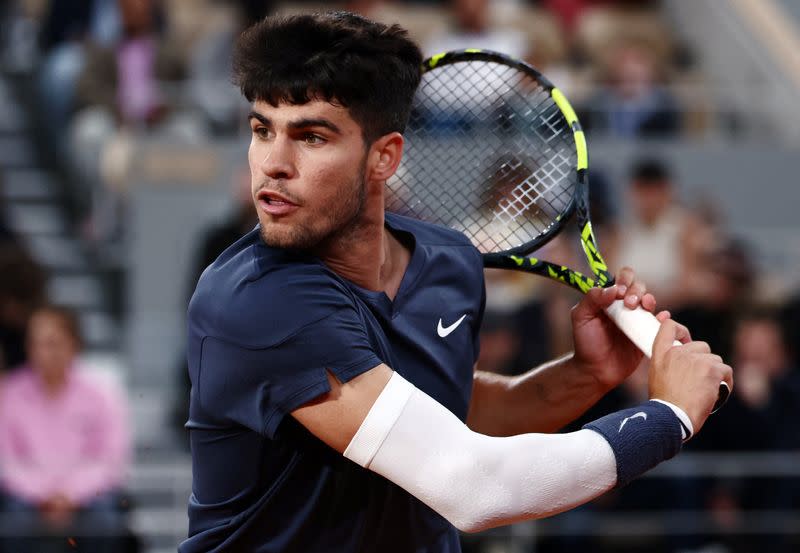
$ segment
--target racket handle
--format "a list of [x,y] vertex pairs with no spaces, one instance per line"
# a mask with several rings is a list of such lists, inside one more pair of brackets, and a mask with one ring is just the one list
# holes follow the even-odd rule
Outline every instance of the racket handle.
[[[660,327],[660,323],[653,314],[640,306],[635,309],[630,309],[624,306],[624,301],[620,299],[613,302],[605,311],[608,315],[622,331],[648,358],[652,358],[652,349],[655,339]],[[718,398],[713,408],[712,413],[716,412],[727,401],[730,391],[726,382],[720,382]],[[678,346],[682,343],[676,340],[673,344]]]

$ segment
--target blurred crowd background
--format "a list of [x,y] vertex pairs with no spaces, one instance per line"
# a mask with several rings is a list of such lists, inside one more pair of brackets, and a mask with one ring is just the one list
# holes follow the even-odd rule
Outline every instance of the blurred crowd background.
[[[186,303],[203,268],[256,222],[249,194],[247,105],[230,82],[230,55],[235,37],[244,27],[270,13],[343,8],[406,27],[428,55],[453,48],[482,47],[525,58],[543,71],[571,99],[588,134],[593,220],[610,267],[633,266],[665,308],[735,367],[736,393],[679,457],[645,477],[578,510],[546,520],[464,537],[465,552],[599,551],[700,552],[800,551],[800,384],[800,229],[796,161],[800,152],[800,63],[800,4],[795,0],[451,0],[312,2],[238,0],[6,0],[0,4],[0,422],[0,552],[133,551],[171,552],[186,532],[190,469],[184,424],[189,401],[183,341]],[[570,289],[529,275],[487,273],[487,307],[481,342],[481,369],[516,374],[571,349],[569,312],[578,298]],[[641,401],[648,394],[645,363],[624,385],[607,396],[583,420]],[[557,239],[540,256],[581,266],[576,240]]]

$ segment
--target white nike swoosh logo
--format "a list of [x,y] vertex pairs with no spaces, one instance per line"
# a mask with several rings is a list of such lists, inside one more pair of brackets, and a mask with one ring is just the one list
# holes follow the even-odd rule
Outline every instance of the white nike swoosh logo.
[[442,324],[442,319],[440,318],[438,322],[437,328],[437,332],[439,337],[443,338],[447,336],[453,332],[461,323],[465,318],[467,314],[463,314],[457,321],[450,325],[445,328]]
[[647,419],[647,414],[644,412],[638,412],[633,415],[624,419],[621,423],[619,429],[618,434],[622,429],[629,419],[630,420],[636,418],[641,418],[645,420]]

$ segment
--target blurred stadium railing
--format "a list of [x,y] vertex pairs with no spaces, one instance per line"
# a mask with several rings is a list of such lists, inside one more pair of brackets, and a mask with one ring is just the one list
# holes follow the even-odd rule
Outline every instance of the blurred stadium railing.
[[[464,543],[473,545],[479,553],[535,553],[540,539],[551,537],[586,537],[599,539],[625,550],[632,543],[640,546],[657,543],[672,535],[721,537],[771,535],[783,536],[795,547],[800,547],[800,513],[793,509],[768,508],[737,512],[733,523],[725,524],[707,509],[600,510],[582,509],[543,520],[496,529],[479,534],[462,536]],[[174,552],[174,545],[186,535],[186,499],[191,489],[188,459],[142,462],[131,473],[134,507],[131,527],[147,540],[150,553]],[[765,453],[738,452],[734,453],[685,453],[645,475],[640,481],[678,481],[684,484],[699,479],[734,481],[744,479],[764,480],[793,478],[800,482],[800,453]]]

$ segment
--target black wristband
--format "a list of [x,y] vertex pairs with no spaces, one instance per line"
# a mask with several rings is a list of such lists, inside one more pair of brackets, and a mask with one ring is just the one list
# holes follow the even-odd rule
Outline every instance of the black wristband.
[[681,423],[677,416],[667,405],[654,401],[649,401],[639,406],[616,412],[589,423],[582,427],[599,433],[608,441],[615,455],[617,467],[617,487],[623,486],[660,463],[675,456],[680,450],[682,442]]

